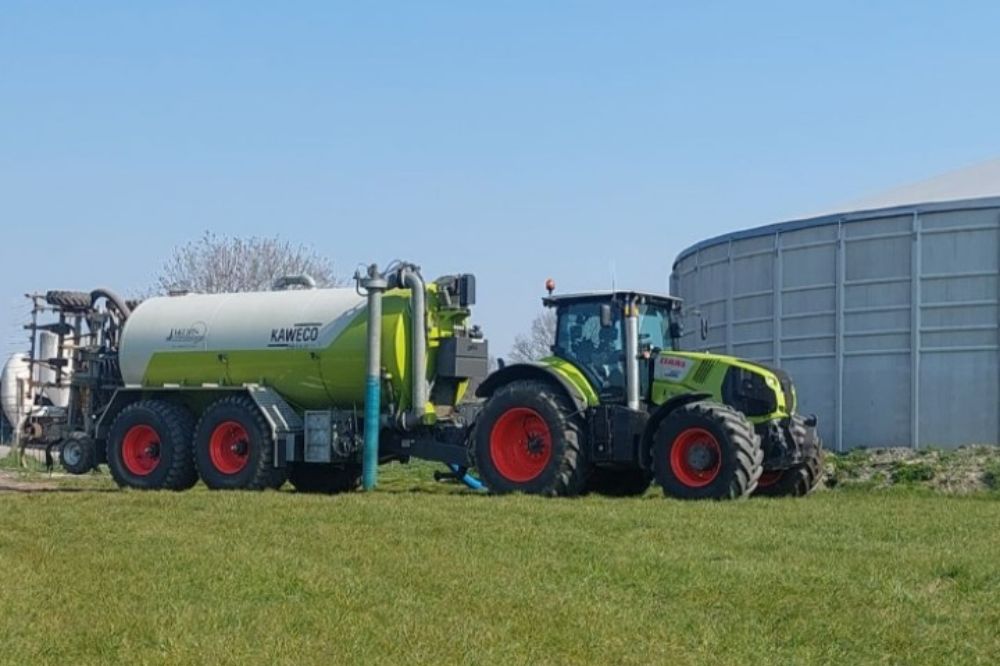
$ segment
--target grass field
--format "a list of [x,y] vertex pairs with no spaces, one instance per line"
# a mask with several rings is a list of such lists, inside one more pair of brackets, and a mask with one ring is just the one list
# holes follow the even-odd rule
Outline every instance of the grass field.
[[200,488],[184,494],[119,492],[104,477],[62,483],[57,491],[0,494],[0,663],[215,663],[724,664],[868,663],[921,664],[996,663],[1000,649],[1000,505],[996,494],[950,497],[912,491],[823,491],[805,500],[759,500],[725,503],[686,503],[659,498],[551,500],[527,497],[486,497],[461,492],[430,481],[431,466],[385,468],[380,492],[334,497],[300,496],[290,492],[212,493]]

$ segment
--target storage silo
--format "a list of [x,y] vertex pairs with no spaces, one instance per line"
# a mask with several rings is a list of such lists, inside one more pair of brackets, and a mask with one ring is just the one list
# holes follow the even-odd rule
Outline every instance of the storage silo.
[[826,446],[839,450],[874,446],[953,447],[968,444],[997,444],[1000,439],[1000,159],[863,201],[835,212],[729,234],[700,243],[680,253],[673,267],[672,290],[699,319],[688,318],[684,347],[729,353],[786,368],[796,381],[802,411],[817,413]]

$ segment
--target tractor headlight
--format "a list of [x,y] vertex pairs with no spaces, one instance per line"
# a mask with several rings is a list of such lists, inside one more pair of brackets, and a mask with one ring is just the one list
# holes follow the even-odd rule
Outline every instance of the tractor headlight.
[[766,376],[738,367],[732,367],[727,371],[722,388],[722,396],[726,404],[742,412],[748,416],[763,416],[776,412],[778,405],[777,391],[781,387],[773,387],[773,380]]

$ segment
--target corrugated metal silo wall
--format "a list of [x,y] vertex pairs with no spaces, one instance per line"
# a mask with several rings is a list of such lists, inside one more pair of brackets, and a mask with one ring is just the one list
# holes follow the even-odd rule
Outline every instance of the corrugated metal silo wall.
[[[802,411],[819,415],[821,433],[828,448],[895,446],[946,447],[1000,441],[1000,359],[998,353],[1000,310],[1000,203],[953,204],[826,218],[816,222],[780,225],[755,236],[753,231],[699,247],[677,261],[672,279],[673,291],[687,302],[685,349],[710,349],[778,365],[790,371],[796,383]],[[708,336],[702,340],[700,321],[707,320]]]

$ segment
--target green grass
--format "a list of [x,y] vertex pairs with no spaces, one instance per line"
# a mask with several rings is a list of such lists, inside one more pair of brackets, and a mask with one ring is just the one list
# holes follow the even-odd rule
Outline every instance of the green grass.
[[118,492],[101,475],[72,483],[85,491],[0,494],[0,663],[329,663],[610,664],[995,663],[1000,647],[1000,502],[994,494],[955,497],[905,490],[819,492],[806,500],[683,503],[651,495],[635,500],[588,498],[576,500],[478,496],[429,481],[433,467],[419,466],[409,473],[396,466],[384,469],[380,492],[333,497],[299,496],[289,492],[213,493],[200,489],[181,494]]

